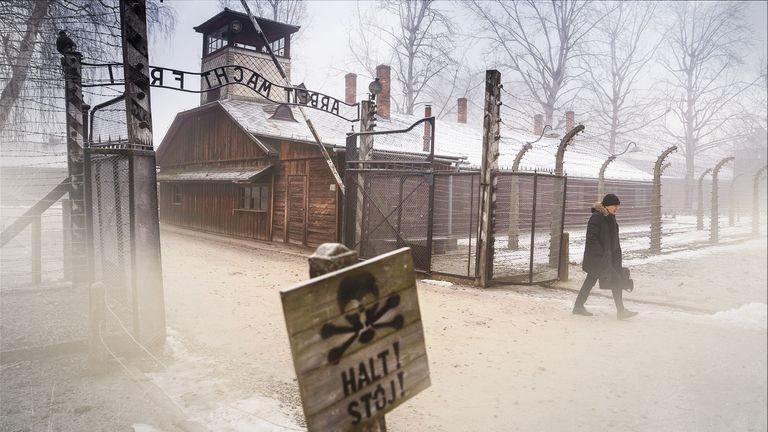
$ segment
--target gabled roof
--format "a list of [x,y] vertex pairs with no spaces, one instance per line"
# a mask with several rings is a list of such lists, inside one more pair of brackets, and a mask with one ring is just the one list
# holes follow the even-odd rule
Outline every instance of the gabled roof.
[[212,110],[221,110],[227,114],[230,118],[244,133],[250,137],[252,142],[263,150],[269,156],[276,156],[280,153],[276,149],[260,140],[246,129],[243,126],[237,119],[233,118],[227,110],[222,108],[220,101],[216,101],[185,111],[177,113],[169,129],[157,149],[157,159],[159,160],[163,158],[169,144],[175,135],[180,129],[184,119],[192,115]]
[[[255,135],[311,143],[315,142],[308,128],[295,107],[291,108],[298,122],[271,119],[275,104],[243,100],[226,100],[218,102],[244,129]],[[482,149],[482,128],[469,124],[463,124],[437,119],[435,130],[435,155],[445,158],[463,159],[471,166],[480,166]],[[596,178],[602,164],[608,156],[582,143],[577,136],[574,143],[568,146],[565,156],[565,174],[576,177]],[[305,108],[305,112],[311,120],[324,144],[343,149],[347,132],[351,131],[352,124],[322,112]],[[554,168],[556,151],[561,139],[544,137],[523,157],[521,165],[522,169],[546,171]],[[387,139],[377,139],[374,144],[374,150],[426,155],[422,148],[422,141],[417,134],[387,135]],[[505,130],[500,141],[499,167],[511,167],[515,156],[527,141],[536,141],[535,135]],[[641,181],[652,181],[652,175],[617,158],[608,168],[607,177]],[[390,119],[377,119],[377,130],[395,130],[406,129],[422,117],[393,113]]]

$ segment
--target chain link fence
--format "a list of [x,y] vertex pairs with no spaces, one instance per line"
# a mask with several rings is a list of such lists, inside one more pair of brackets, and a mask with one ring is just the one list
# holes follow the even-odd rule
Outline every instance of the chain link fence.
[[477,242],[479,210],[480,175],[476,172],[441,172],[435,174],[434,225],[432,268],[434,272],[474,279],[477,273]]
[[493,280],[500,282],[529,283],[540,283],[557,279],[562,228],[563,205],[565,201],[566,177],[551,174],[531,172],[500,172],[497,177],[496,206],[496,216],[493,222],[494,244]]

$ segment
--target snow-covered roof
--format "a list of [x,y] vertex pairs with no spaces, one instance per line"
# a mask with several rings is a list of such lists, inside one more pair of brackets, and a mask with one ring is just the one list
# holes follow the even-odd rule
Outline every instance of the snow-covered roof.
[[266,166],[255,167],[251,169],[246,169],[239,167],[219,167],[213,168],[175,167],[168,169],[162,169],[157,175],[157,181],[190,181],[194,182],[205,181],[234,182],[252,182],[266,172],[273,165],[264,165]]
[[[296,106],[291,108],[297,121],[271,119],[277,104],[228,99],[217,102],[245,129],[255,135],[315,143]],[[472,166],[480,166],[482,153],[482,128],[478,125],[464,124],[443,120],[436,120],[435,133],[435,155],[463,159]],[[580,145],[578,135],[566,150],[564,164],[566,175],[577,177],[597,178],[602,163],[609,157],[604,151],[597,151],[584,144]],[[345,146],[346,134],[352,130],[352,124],[325,113],[310,109],[304,109],[324,144],[341,148]],[[547,171],[554,169],[556,151],[560,142],[559,138],[544,137],[527,152],[520,163],[522,169]],[[526,142],[534,141],[539,137],[515,131],[504,130],[500,142],[499,168],[511,167],[515,156]],[[397,135],[388,135],[386,140],[381,139],[374,142],[374,149],[422,154],[422,140],[414,139],[414,134],[403,134],[401,139],[397,139]],[[610,164],[606,172],[606,178],[617,178],[640,181],[652,181],[652,174],[641,170],[619,159]],[[392,112],[390,119],[377,119],[377,130],[397,130],[406,129],[422,117]]]

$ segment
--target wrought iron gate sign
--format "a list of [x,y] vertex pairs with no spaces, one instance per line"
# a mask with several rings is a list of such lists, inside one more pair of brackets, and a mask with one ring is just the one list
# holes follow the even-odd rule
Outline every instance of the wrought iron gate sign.
[[[298,86],[290,87],[273,83],[259,73],[244,66],[236,65],[225,65],[201,73],[184,71],[156,66],[149,66],[149,86],[193,93],[201,93],[231,85],[242,85],[249,88],[262,97],[272,102],[293,105],[298,105],[323,111],[351,122],[359,120],[359,104],[348,104],[336,98]],[[115,77],[115,71],[111,67],[123,65],[115,63],[111,64],[84,64],[93,67],[107,67],[109,77],[107,81],[96,84],[84,84],[83,87],[87,87],[124,84],[123,80]],[[200,81],[200,89],[190,88],[190,80],[195,82]]]
[[280,292],[308,431],[341,431],[356,430],[382,416],[430,385],[429,372],[411,254],[409,248],[404,248],[314,279]]

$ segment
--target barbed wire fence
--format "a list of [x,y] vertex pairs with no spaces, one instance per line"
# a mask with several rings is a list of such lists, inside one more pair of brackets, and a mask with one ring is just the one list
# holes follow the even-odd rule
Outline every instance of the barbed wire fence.
[[[565,172],[568,176],[564,225],[574,245],[584,241],[584,233],[592,205],[601,198],[600,194],[610,192],[621,196],[622,206],[619,220],[622,227],[622,234],[631,255],[642,256],[649,254],[654,191],[652,182],[656,158],[670,143],[658,139],[658,131],[642,131],[638,135],[643,151],[619,156],[608,162],[609,155],[605,132],[586,124],[586,130],[567,146],[565,154]],[[501,169],[513,170],[515,155],[528,143],[542,137],[535,145],[535,149],[524,153],[516,169],[523,171],[548,172],[554,164],[559,138],[563,136],[568,124],[567,118],[553,119],[553,124],[542,135],[543,119],[535,120],[528,108],[536,102],[503,88],[502,127],[502,144],[499,159]],[[707,234],[713,225],[710,216],[712,190],[710,178],[705,177],[701,202],[704,228],[699,235],[691,234],[691,226],[695,230],[695,211],[685,211],[682,206],[685,171],[685,157],[674,153],[667,161],[662,178],[661,207],[663,237],[671,237],[664,243],[666,252],[698,247],[708,244]],[[745,217],[749,206],[738,200],[738,189],[726,166],[725,180],[721,177],[718,188],[720,216],[718,221],[723,241],[737,241],[746,238],[751,218]],[[713,165],[721,158],[721,154],[712,153],[698,158],[701,167]],[[512,184],[506,184],[501,176],[500,190],[515,188]],[[502,200],[499,208],[502,219],[507,208]],[[580,260],[577,251],[571,251],[572,262]],[[519,243],[510,230],[510,245]],[[509,106],[507,99],[521,106]],[[616,151],[622,152],[625,143]]]
[[[27,77],[12,105],[0,106],[10,114],[0,132],[0,223],[3,234],[3,244],[0,248],[0,291],[4,329],[13,338],[4,338],[3,351],[10,351],[84,341],[89,335],[89,286],[80,279],[80,274],[90,274],[91,270],[86,261],[78,258],[72,249],[85,247],[72,239],[82,238],[81,228],[73,227],[70,219],[73,207],[87,203],[70,201],[66,191],[84,187],[82,183],[74,184],[69,176],[68,161],[65,80],[60,56],[56,51],[57,31],[65,28],[83,55],[85,66],[82,70],[85,136],[92,130],[92,142],[85,141],[85,146],[109,148],[124,144],[128,137],[125,102],[118,98],[124,93],[123,85],[103,86],[111,71],[92,64],[117,64],[117,69],[122,70],[122,51],[118,2],[85,2],[85,10],[45,19],[39,40],[28,64]],[[105,317],[101,343],[109,344],[111,340],[132,339],[134,332],[132,294],[128,288],[130,249],[127,206],[121,207],[128,194],[128,167],[126,161],[112,156],[97,156],[94,160],[91,178],[85,181],[94,181],[93,194],[97,199],[112,198],[115,206],[99,206],[93,215],[95,227],[112,226],[117,230],[96,230],[93,237],[97,258],[94,263],[97,282],[104,284]],[[0,66],[0,87],[5,88],[15,79],[13,62],[4,56]],[[15,33],[4,17],[3,30],[18,47],[20,33]],[[90,13],[99,19],[99,25],[84,25],[82,19]],[[100,3],[103,13],[95,15],[88,8],[88,3]],[[20,21],[29,20],[21,8],[11,10]],[[3,4],[3,11],[7,12],[11,6]]]

